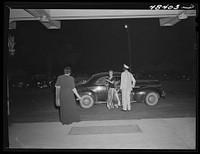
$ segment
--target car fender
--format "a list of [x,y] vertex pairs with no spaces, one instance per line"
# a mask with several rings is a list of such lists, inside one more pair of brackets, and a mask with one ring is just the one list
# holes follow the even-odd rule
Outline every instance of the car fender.
[[95,93],[92,91],[87,91],[89,90],[85,91],[87,90],[83,91],[80,91],[79,94],[80,96],[87,95],[91,96],[93,99],[95,103],[97,101],[97,97]]
[[146,87],[142,88],[133,92],[134,94],[134,99],[137,100],[144,101],[144,100],[146,96],[149,92],[156,92],[158,94],[159,98],[161,97],[160,94],[160,90],[158,88],[150,87]]
[[138,90],[136,90],[136,94],[137,93],[144,95],[145,95],[150,92],[154,92],[158,93],[159,97],[160,97],[162,92],[161,91],[160,87],[143,87]]
[[139,102],[144,100],[147,93],[147,91],[143,90],[145,91],[142,91],[132,92],[133,96],[132,95],[133,99],[134,100]]

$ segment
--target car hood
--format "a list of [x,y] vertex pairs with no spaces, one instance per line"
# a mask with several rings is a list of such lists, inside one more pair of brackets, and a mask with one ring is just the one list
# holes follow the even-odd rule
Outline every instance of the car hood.
[[87,87],[86,83],[76,83],[75,86],[77,90],[82,90],[86,88]]

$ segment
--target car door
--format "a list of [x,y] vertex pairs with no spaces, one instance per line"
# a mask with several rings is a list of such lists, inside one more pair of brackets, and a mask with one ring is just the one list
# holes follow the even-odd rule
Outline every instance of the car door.
[[97,97],[99,101],[106,101],[107,99],[108,92],[108,88],[106,80],[107,77],[103,77],[99,78],[99,79],[96,83],[96,87],[95,92],[96,90]]

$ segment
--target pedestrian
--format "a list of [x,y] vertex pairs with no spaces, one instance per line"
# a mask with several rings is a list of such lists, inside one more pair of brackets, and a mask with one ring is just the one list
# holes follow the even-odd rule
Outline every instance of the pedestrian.
[[[118,94],[116,89],[115,88],[115,82],[116,82],[113,76],[113,72],[111,69],[109,72],[109,76],[106,80],[108,84],[108,95],[107,102],[107,106],[110,110],[110,108],[114,108],[114,107],[118,108],[118,105],[119,107],[121,103],[120,102]],[[112,103],[115,102],[114,99],[115,96],[118,102],[118,104],[114,103],[116,104]]]
[[135,85],[136,81],[133,76],[132,73],[131,74],[128,70],[129,68],[130,67],[125,64],[123,66],[123,68],[124,72],[122,72],[121,77],[121,81],[120,88],[122,92],[122,111],[124,111],[131,110],[130,97],[130,96],[132,89]]
[[71,72],[71,68],[70,67],[66,67],[64,70],[64,75],[58,76],[57,80],[55,84],[56,90],[56,105],[60,107],[60,120],[63,125],[66,124],[70,124],[74,122],[80,122],[80,115],[79,115],[77,107],[76,102],[74,95],[75,94],[79,100],[80,101],[82,101],[82,99],[78,93],[75,87],[74,79],[71,75],[70,77]]

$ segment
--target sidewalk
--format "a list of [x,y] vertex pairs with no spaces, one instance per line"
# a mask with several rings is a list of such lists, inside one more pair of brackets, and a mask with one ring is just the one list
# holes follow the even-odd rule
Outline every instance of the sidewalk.
[[[33,123],[14,123],[9,126],[9,136],[10,148],[35,148],[39,149],[43,148],[60,149],[58,148],[67,149],[196,149],[196,118],[173,118],[165,119],[149,119],[127,120],[116,120],[94,121],[83,121],[78,123],[74,123],[70,125],[63,125],[59,122]],[[114,126],[116,125],[136,125],[140,128],[141,132],[127,133],[98,134],[76,135],[69,135],[70,129],[76,127],[99,126]]]

